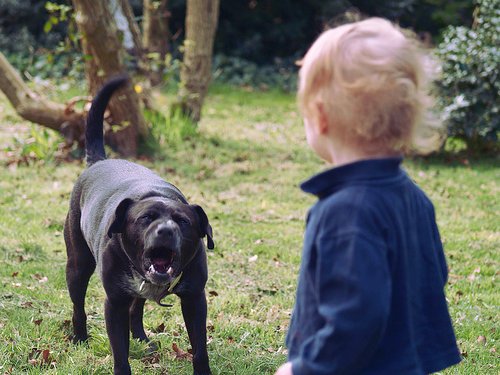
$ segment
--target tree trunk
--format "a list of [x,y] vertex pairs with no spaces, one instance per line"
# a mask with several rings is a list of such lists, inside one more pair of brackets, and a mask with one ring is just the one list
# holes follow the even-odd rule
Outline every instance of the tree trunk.
[[143,51],[143,47],[142,43],[141,34],[139,27],[134,17],[135,17],[131,6],[130,5],[129,0],[120,0],[119,3],[121,6],[123,13],[127,20],[132,37],[134,45],[134,53],[138,54],[138,56],[142,56]]
[[10,64],[0,51],[0,89],[5,95],[16,111],[22,118],[57,131],[63,134],[68,144],[72,144],[74,141],[81,142],[83,138],[85,123],[85,115],[81,112],[76,112],[72,105],[66,105],[50,101],[40,95],[29,88],[24,82],[18,73]]
[[183,112],[196,122],[200,121],[202,105],[211,79],[211,67],[214,41],[217,24],[219,8],[219,0],[187,0],[187,8],[185,25],[186,29],[183,63],[181,70],[180,104]]
[[[76,23],[83,37],[82,45],[84,52],[92,58],[87,60],[86,67],[87,80],[90,91],[93,95],[104,81],[116,75],[125,73],[126,71],[123,63],[124,49],[118,37],[117,29],[107,1],[81,0],[73,0]],[[111,129],[107,129],[106,139],[109,145],[124,156],[136,156],[140,139],[147,135],[147,127],[140,108],[138,97],[130,84],[129,86],[120,91],[121,95],[114,95],[111,100],[109,106],[111,114]]]
[[145,49],[142,40],[141,32],[138,23],[136,22],[133,10],[128,0],[118,0],[124,15],[126,17],[128,24],[132,37],[134,46],[133,50],[128,50],[129,55],[134,59],[134,63],[138,71],[143,74],[147,73],[149,69],[146,59],[145,54]]
[[169,47],[169,36],[168,19],[170,15],[168,11],[168,0],[144,0],[143,11],[143,43],[149,62],[149,78],[153,86],[160,84],[163,80],[163,72],[165,68],[165,57]]

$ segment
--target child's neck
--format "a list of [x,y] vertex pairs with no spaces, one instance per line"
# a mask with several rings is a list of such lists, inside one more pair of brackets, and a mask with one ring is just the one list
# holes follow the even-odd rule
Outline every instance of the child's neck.
[[377,159],[395,157],[403,155],[399,152],[391,150],[382,150],[378,149],[374,150],[370,150],[362,147],[352,146],[344,143],[342,144],[333,144],[329,151],[330,160],[325,160],[334,166],[339,166],[352,163],[363,160],[372,159]]

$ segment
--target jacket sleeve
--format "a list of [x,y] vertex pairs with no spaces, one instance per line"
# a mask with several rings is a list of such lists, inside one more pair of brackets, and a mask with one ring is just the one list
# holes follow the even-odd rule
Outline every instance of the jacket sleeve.
[[301,345],[299,355],[292,362],[293,375],[357,374],[371,358],[385,330],[390,308],[391,292],[391,282],[385,244],[377,238],[371,238],[358,231],[334,236],[325,235],[317,237],[315,245],[317,257],[314,278],[318,311],[322,319],[321,328]]

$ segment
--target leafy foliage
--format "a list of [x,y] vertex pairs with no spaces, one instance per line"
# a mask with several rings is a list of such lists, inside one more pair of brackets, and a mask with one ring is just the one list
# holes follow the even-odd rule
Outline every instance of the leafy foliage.
[[32,124],[31,126],[28,139],[17,135],[14,138],[14,144],[5,148],[2,151],[6,153],[11,163],[18,164],[30,164],[39,161],[46,163],[50,163],[56,161],[57,158],[61,156],[61,149],[64,144],[61,135],[51,130],[38,127]]
[[66,4],[65,0],[32,0],[26,1],[0,0],[0,49],[7,57],[10,63],[20,71],[29,76],[41,78],[64,78],[70,76],[74,78],[83,78],[83,73],[82,57],[78,50],[79,37],[73,19],[72,7]]
[[349,10],[355,9],[364,14],[372,16],[380,16],[395,20],[405,13],[416,0],[407,0],[403,1],[387,0],[374,2],[369,0],[312,0],[308,1],[296,0],[250,0],[246,1],[221,1],[220,20],[216,37],[215,50],[219,53],[252,61],[260,65],[272,63],[275,57],[284,58],[303,53],[323,29],[334,24],[338,16]]
[[[23,1],[11,0],[0,0],[0,48],[3,52],[8,54],[15,53],[27,54],[35,49],[42,48],[49,49],[57,45],[58,41],[63,39],[66,33],[66,25],[62,23],[53,28],[51,33],[44,33],[44,26],[49,17],[45,8],[46,0],[27,0]],[[54,4],[61,3],[65,3],[65,0],[52,0]]]
[[452,1],[446,0],[418,0],[409,5],[409,9],[398,18],[401,25],[412,29],[418,32],[423,32],[430,33],[435,39],[439,39],[442,30],[451,25],[470,25],[472,22],[473,0],[456,0]]
[[500,91],[500,84],[498,67],[500,22],[500,0],[478,0],[473,27],[450,27],[444,35],[443,41],[437,48],[438,57],[442,60],[442,76],[438,82],[441,103],[444,109],[449,135],[463,139],[470,150],[482,150],[497,146],[497,142],[500,129],[500,106],[498,95]]
[[173,107],[169,115],[165,115],[157,111],[151,110],[145,110],[144,115],[150,127],[150,134],[148,138],[144,140],[141,151],[145,154],[152,154],[161,155],[162,150],[179,147],[184,142],[197,136],[197,129],[196,124],[191,121],[188,117],[184,115],[179,107]]
[[[215,54],[247,60],[261,67],[275,66],[275,58],[286,59],[295,58],[302,55],[313,41],[324,28],[335,25],[341,15],[347,11],[355,10],[366,16],[380,16],[399,22],[403,26],[430,33],[436,38],[447,24],[468,24],[472,0],[459,0],[451,2],[444,0],[385,0],[379,1],[359,0],[241,0],[239,1],[221,1],[219,23],[215,43]],[[29,70],[32,75],[48,76],[47,67],[51,67],[53,71],[62,70],[62,75],[67,75],[67,61],[73,61],[67,50],[62,51],[74,34],[72,29],[70,2],[66,0],[0,0],[0,48],[19,70]],[[176,59],[180,56],[176,48],[182,44],[185,18],[186,0],[169,0],[169,28],[174,40],[171,41],[171,51]],[[53,62],[34,68],[34,64],[41,54],[58,49],[53,55]],[[142,0],[128,0],[138,20],[142,19]]]
[[291,58],[285,59],[275,58],[273,64],[268,64],[260,66],[253,62],[242,58],[221,55],[217,55],[214,60],[214,79],[217,81],[237,86],[254,87],[265,90],[270,87],[278,88],[286,92],[291,92],[296,90],[297,82],[297,68],[294,63],[295,59]]

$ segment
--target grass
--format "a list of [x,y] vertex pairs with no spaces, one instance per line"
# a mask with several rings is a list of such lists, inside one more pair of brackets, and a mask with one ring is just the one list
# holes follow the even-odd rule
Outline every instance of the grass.
[[[286,358],[284,339],[293,303],[300,256],[305,214],[314,199],[298,190],[298,183],[326,167],[306,148],[301,121],[292,96],[274,92],[251,92],[215,86],[208,97],[198,135],[182,144],[164,149],[165,156],[152,161],[140,161],[182,189],[190,201],[202,205],[211,220],[217,249],[208,256],[210,275],[207,287],[209,314],[209,352],[213,374],[271,374]],[[91,281],[86,305],[91,338],[88,344],[76,346],[68,341],[71,331],[71,306],[65,284],[65,253],[62,230],[73,182],[84,167],[78,162],[60,164],[36,162],[26,165],[0,167],[0,374],[109,374],[113,365],[103,321],[103,291],[96,276]],[[404,166],[434,201],[450,269],[447,293],[451,314],[464,360],[460,365],[447,370],[443,374],[495,374],[500,369],[498,324],[500,299],[498,284],[500,235],[498,220],[499,175],[498,160],[493,158],[459,159],[434,158],[407,160]],[[177,298],[173,295],[163,302],[175,304],[173,308],[162,308],[152,303],[146,304],[145,326],[161,349],[155,355],[148,355],[145,346],[134,341],[131,352],[131,365],[135,374],[172,374],[192,374],[192,368],[184,354],[189,348]],[[5,99],[0,97],[0,121],[15,126],[22,121],[13,114]],[[12,141],[9,134],[3,131],[0,135],[0,144],[5,145]],[[166,106],[169,96],[161,96],[158,101]]]

